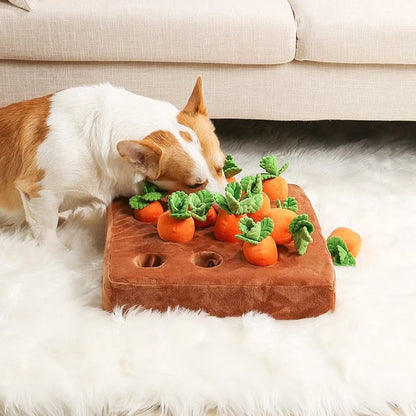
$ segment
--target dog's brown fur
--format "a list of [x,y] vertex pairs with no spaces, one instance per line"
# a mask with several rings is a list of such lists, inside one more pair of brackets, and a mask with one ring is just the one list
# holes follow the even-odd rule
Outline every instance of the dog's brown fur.
[[0,108],[0,146],[3,150],[0,154],[0,207],[9,210],[22,209],[22,203],[18,190],[22,191],[28,198],[37,197],[41,188],[39,184],[44,175],[43,171],[37,167],[35,158],[39,146],[45,139],[48,132],[47,119],[50,108],[50,95],[43,97],[25,101]]
[[220,151],[220,144],[217,137],[214,132],[215,128],[207,114],[206,107],[204,102],[201,77],[199,77],[185,108],[178,114],[177,118],[178,122],[192,129],[197,135],[201,144],[202,151],[211,169],[213,176],[218,178],[222,176],[222,169],[225,158],[220,161],[216,160],[216,156]]

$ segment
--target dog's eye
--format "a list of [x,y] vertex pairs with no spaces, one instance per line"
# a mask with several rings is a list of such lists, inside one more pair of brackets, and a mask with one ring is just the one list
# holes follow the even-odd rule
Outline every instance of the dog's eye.
[[190,185],[186,185],[191,189],[195,189],[206,186],[208,182],[208,179],[207,179],[203,182],[198,182]]
[[188,185],[189,188],[194,189],[198,188],[204,185],[204,183],[194,183],[196,184]]

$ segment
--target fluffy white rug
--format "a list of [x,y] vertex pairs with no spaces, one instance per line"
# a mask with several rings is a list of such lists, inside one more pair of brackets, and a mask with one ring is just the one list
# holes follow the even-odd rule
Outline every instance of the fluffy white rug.
[[173,311],[164,314],[135,310],[122,317],[120,310],[111,315],[101,310],[101,276],[104,230],[103,216],[96,212],[79,212],[62,226],[59,237],[74,248],[66,254],[50,252],[19,233],[0,231],[0,413],[51,415],[131,414],[160,405],[162,411],[182,416],[203,414],[215,406],[221,414],[256,415],[310,415],[393,414],[399,408],[407,415],[416,413],[416,264],[415,260],[416,234],[416,144],[412,141],[416,129],[413,124],[315,123],[304,124],[221,122],[217,132],[225,138],[223,148],[233,152],[247,174],[255,171],[257,162],[266,153],[278,154],[280,162],[291,162],[285,178],[291,182],[300,184],[307,192],[318,215],[325,237],[337,226],[350,226],[361,234],[364,243],[355,268],[337,268],[337,310],[317,318],[294,321],[276,321],[265,315],[251,313],[239,318],[220,319],[187,311]]

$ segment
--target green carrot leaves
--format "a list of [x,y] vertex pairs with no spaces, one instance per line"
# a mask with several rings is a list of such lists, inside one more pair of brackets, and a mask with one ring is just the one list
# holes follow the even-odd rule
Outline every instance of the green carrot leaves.
[[228,213],[231,214],[227,202],[225,198],[222,194],[217,193],[216,195],[215,193],[215,200],[221,209],[222,209]]
[[296,199],[292,197],[288,197],[283,201],[283,205],[280,200],[276,200],[276,207],[290,210],[296,213],[298,210],[298,206],[297,201]]
[[257,193],[261,193],[263,189],[262,182],[261,174],[257,174],[256,176],[253,175],[244,177],[240,182],[242,187],[246,194],[251,195]]
[[288,197],[283,203],[282,207],[285,209],[291,210],[295,212],[299,211],[298,210],[298,205],[296,199],[292,197]]
[[241,201],[238,214],[253,213],[257,212],[260,208],[262,204],[263,200],[263,197],[261,193],[259,194],[245,195]]
[[154,184],[148,181],[144,182],[144,187],[143,194],[134,196],[129,199],[130,206],[134,209],[142,209],[149,205],[152,202],[157,201],[161,199],[166,196],[166,191],[160,189]]
[[245,218],[241,218],[238,224],[240,230],[242,233],[235,236],[242,241],[246,241],[252,244],[257,244],[265,238],[270,235],[273,230],[273,220],[267,217],[256,223],[254,220],[248,217],[243,217]]
[[262,173],[262,180],[266,180],[269,179],[274,178],[280,175],[288,168],[289,164],[285,163],[280,169],[278,167],[277,160],[276,156],[265,156],[267,157],[263,157],[260,161],[260,167],[262,167],[268,173]]
[[327,240],[327,246],[330,253],[333,259],[335,265],[342,266],[355,266],[356,262],[354,258],[350,252],[349,252],[347,247],[345,243],[341,238],[337,237],[332,237]]
[[240,201],[242,194],[242,189],[241,185],[237,182],[232,182],[226,186],[225,193],[225,198],[230,211],[233,213],[237,212],[240,206]]
[[239,208],[242,191],[241,185],[237,182],[232,182],[227,185],[225,189],[225,196],[219,193],[215,194],[215,200],[219,206],[229,214],[235,214]]
[[292,220],[289,226],[289,231],[292,235],[298,254],[303,255],[305,254],[308,246],[313,240],[310,234],[314,231],[314,227],[312,223],[308,221],[308,214],[299,215]]
[[240,183],[236,182],[232,182],[227,185],[225,189],[225,195],[219,194],[215,194],[215,200],[219,206],[229,214],[234,214],[239,215],[247,213],[253,213],[257,211],[260,207],[262,203],[262,194],[245,195],[241,200],[242,192],[242,187]]
[[223,169],[224,174],[226,178],[230,178],[236,175],[242,171],[242,169],[235,164],[233,157],[230,153],[226,157]]
[[181,191],[177,191],[168,196],[168,208],[170,212],[170,217],[182,220],[190,217],[191,215],[188,210],[189,202],[189,196],[185,192]]
[[214,201],[214,197],[212,193],[207,190],[202,190],[196,193],[191,193],[189,196],[189,203],[191,215],[195,218],[200,221],[206,221],[206,216],[212,205]]

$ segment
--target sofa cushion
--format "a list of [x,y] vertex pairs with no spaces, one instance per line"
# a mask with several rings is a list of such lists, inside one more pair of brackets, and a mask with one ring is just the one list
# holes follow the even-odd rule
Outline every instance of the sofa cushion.
[[369,63],[392,64],[416,64],[416,2],[409,0],[289,0],[293,9],[297,24],[297,44],[296,59],[313,61],[339,63]]
[[9,59],[55,61],[131,61],[186,62],[246,64],[268,64],[285,63],[294,59],[296,38],[296,31],[292,10],[286,0],[210,0],[144,0],[140,1],[120,0],[42,0],[35,11],[23,16],[18,10],[0,2],[0,59]]

